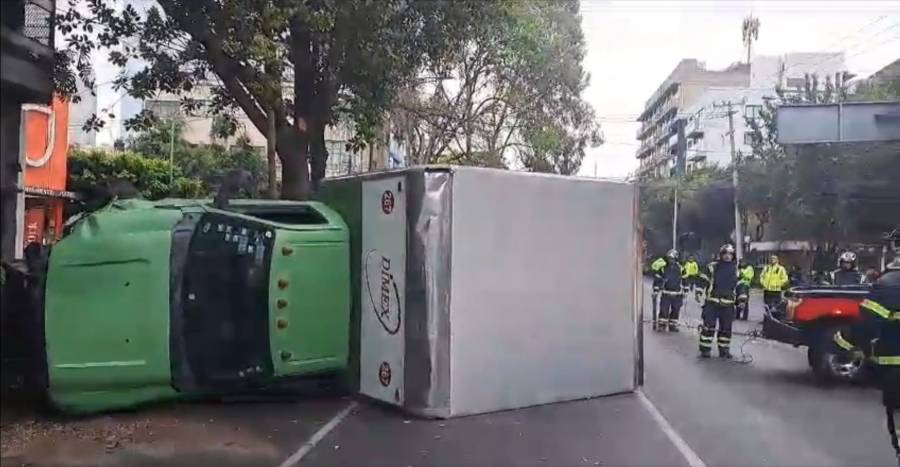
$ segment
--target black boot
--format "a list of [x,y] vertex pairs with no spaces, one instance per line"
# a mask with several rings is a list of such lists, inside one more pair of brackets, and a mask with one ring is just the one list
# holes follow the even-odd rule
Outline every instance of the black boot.
[[721,358],[728,359],[732,359],[733,357],[729,349],[725,348],[720,348],[719,351],[719,357]]
[[700,350],[699,358],[704,359],[708,359],[711,357],[710,352],[709,350],[703,349],[704,350]]

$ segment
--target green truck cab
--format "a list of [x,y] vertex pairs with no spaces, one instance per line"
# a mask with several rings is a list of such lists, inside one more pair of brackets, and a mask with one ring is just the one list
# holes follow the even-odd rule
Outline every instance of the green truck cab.
[[261,389],[293,377],[341,372],[347,365],[351,300],[350,283],[349,236],[346,224],[335,211],[320,203],[260,200],[235,200],[225,209],[217,209],[207,200],[117,200],[79,220],[50,251],[46,264],[42,299],[44,348],[46,353],[46,386],[52,404],[66,412],[82,413],[124,408],[151,401]]

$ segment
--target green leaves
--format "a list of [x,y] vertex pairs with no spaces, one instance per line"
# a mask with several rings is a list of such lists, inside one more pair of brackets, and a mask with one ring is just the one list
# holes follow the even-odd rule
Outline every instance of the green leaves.
[[395,133],[408,144],[410,159],[416,163],[443,161],[473,165],[504,166],[515,164],[533,171],[544,171],[570,174],[578,170],[586,147],[600,142],[599,130],[590,107],[580,98],[588,80],[582,66],[584,47],[577,2],[570,0],[555,2],[539,0],[519,0],[512,2],[498,2],[465,25],[460,47],[445,54],[441,61],[427,63],[416,80],[408,84],[400,95],[392,115]]
[[[121,153],[110,152],[100,149],[86,151],[74,149],[70,152],[69,165],[69,185],[76,191],[114,179],[126,180],[135,186],[143,198],[158,199],[168,197],[188,198],[209,197],[215,192],[227,173],[236,169],[245,170],[258,180],[264,172],[264,163],[261,155],[244,137],[228,148],[216,145],[204,146],[192,146],[182,139],[183,123],[178,121],[156,121],[128,142],[128,151]],[[173,130],[175,135],[173,142],[172,135]],[[170,163],[170,149],[172,158]]]

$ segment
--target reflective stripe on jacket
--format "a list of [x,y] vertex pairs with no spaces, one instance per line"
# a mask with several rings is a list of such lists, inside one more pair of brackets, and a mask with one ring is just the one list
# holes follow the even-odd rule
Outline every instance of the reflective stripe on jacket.
[[877,301],[870,299],[865,299],[860,304],[860,309],[863,313],[860,323],[856,324],[851,330],[851,336],[838,331],[833,337],[834,343],[843,350],[852,351],[864,348],[871,343],[875,342],[872,358],[879,366],[900,366],[900,324],[900,312],[892,311]]

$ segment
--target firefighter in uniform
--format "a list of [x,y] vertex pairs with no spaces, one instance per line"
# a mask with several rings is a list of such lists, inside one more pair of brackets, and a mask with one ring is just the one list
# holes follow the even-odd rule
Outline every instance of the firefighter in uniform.
[[650,268],[654,278],[653,283],[653,290],[654,294],[658,294],[660,290],[661,282],[661,271],[665,268],[666,264],[665,257],[659,257],[651,263]]
[[[833,338],[837,345],[849,352],[861,353],[872,358],[877,365],[877,376],[886,412],[887,424],[890,439],[900,465],[900,446],[895,418],[900,410],[900,250],[896,250],[898,255],[874,284],[866,299],[860,305],[862,319],[845,334],[838,331]],[[895,231],[896,242],[900,245],[900,232]]]
[[830,273],[830,283],[837,286],[854,285],[860,285],[863,281],[863,275],[858,271],[857,264],[857,258],[856,254],[850,251],[844,251],[839,257],[838,264],[838,268]]
[[739,278],[737,290],[737,298],[741,306],[736,307],[736,319],[741,320],[747,320],[749,312],[749,297],[751,286],[755,273],[753,266],[749,265],[742,259],[739,263],[738,270],[739,274]]
[[700,276],[706,287],[706,300],[703,307],[702,316],[703,323],[701,329],[699,345],[701,358],[709,358],[715,336],[719,357],[728,359],[732,358],[730,347],[733,321],[735,316],[735,307],[736,289],[738,281],[738,272],[735,260],[735,249],[731,244],[721,246],[716,260],[708,266],[708,271]]
[[760,282],[763,288],[764,304],[769,308],[777,306],[782,300],[782,291],[789,280],[786,269],[779,263],[779,258],[775,255],[771,255],[769,259],[769,264],[766,265],[760,275]]
[[664,260],[666,265],[659,271],[660,287],[659,316],[657,322],[657,330],[662,331],[667,331],[678,332],[678,321],[683,299],[683,269],[678,260],[678,252],[673,249],[668,252]]

